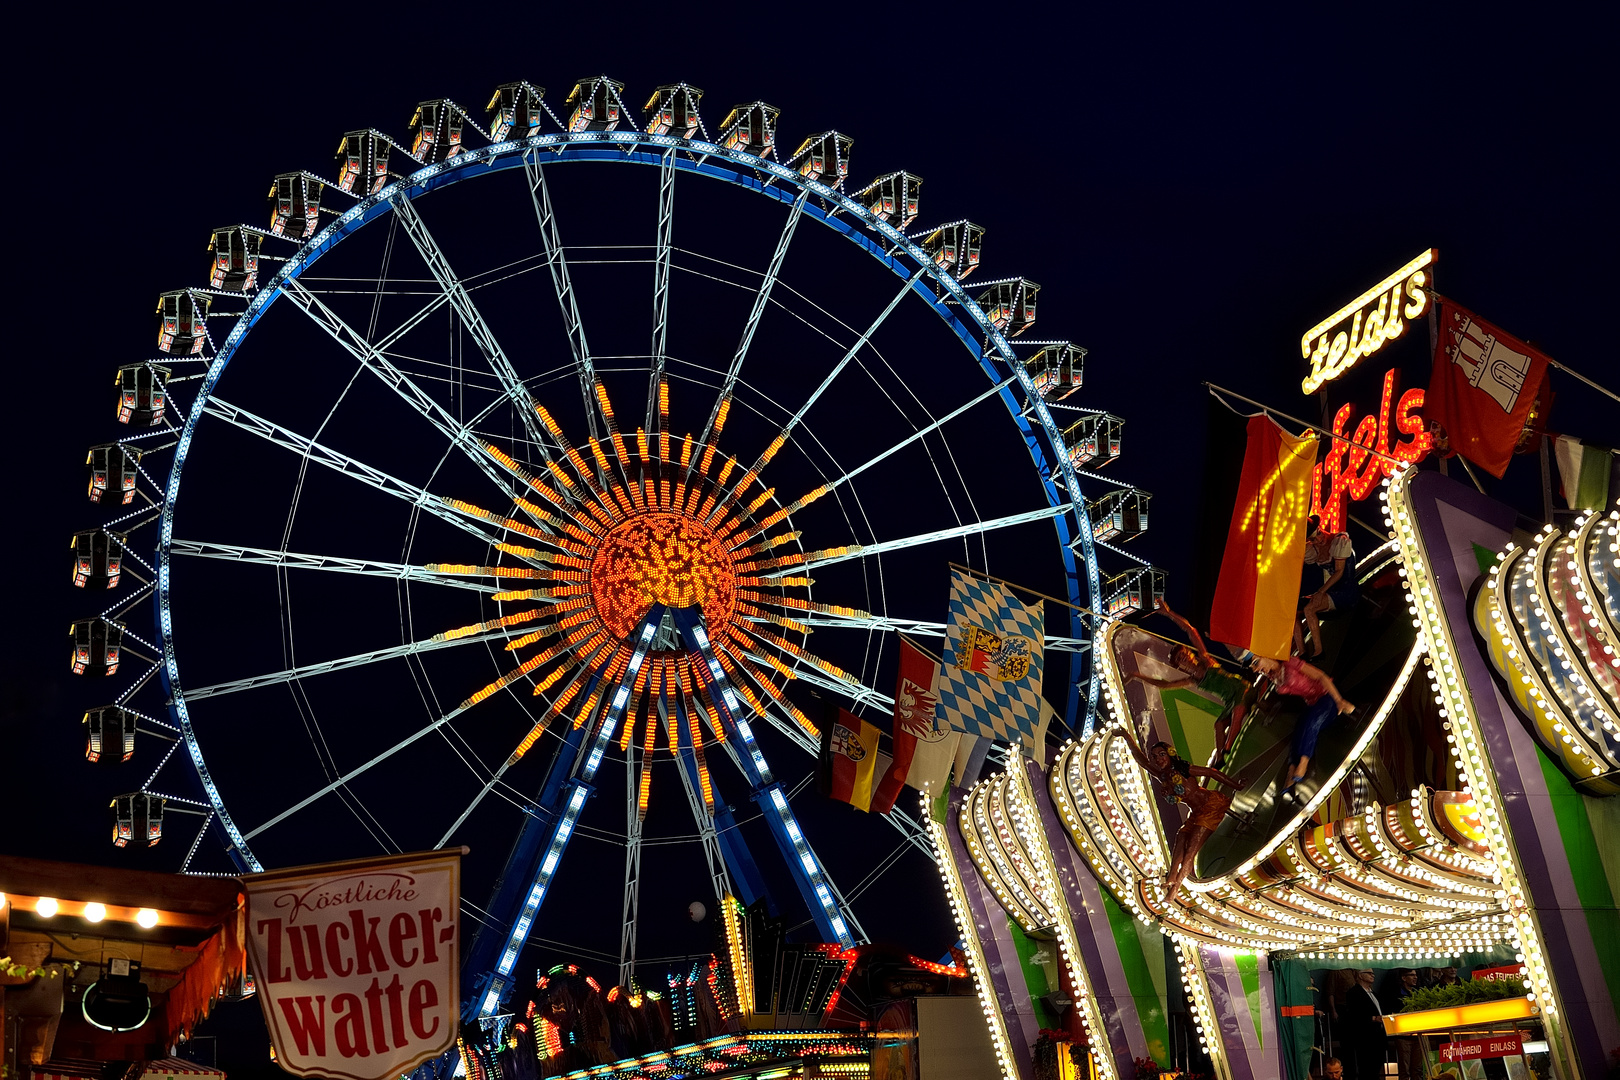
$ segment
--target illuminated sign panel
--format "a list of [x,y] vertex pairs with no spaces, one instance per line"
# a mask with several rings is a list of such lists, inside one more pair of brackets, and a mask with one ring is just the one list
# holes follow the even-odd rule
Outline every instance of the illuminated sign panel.
[[1417,318],[1427,310],[1428,298],[1425,289],[1429,277],[1423,270],[1437,259],[1437,249],[1429,249],[1306,332],[1301,339],[1301,356],[1311,361],[1311,373],[1302,381],[1302,391],[1310,394],[1323,384],[1347,372],[1361,359],[1374,353],[1404,333],[1406,321]]

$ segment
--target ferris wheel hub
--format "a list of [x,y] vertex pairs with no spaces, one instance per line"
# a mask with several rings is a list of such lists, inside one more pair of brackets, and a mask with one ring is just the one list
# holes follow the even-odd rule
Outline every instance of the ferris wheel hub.
[[632,632],[654,603],[673,608],[699,606],[714,634],[729,621],[734,611],[737,581],[733,555],[709,526],[694,516],[672,511],[650,510],[629,517],[616,524],[598,543],[589,571],[590,594],[597,613],[612,634],[621,638]]

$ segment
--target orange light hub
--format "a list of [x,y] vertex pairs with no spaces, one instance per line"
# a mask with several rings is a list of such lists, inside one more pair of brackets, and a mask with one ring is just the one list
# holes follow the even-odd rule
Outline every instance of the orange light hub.
[[654,511],[634,515],[614,526],[598,545],[589,569],[590,594],[597,613],[611,633],[621,638],[631,633],[653,603],[674,607],[700,606],[712,638],[718,638],[731,617],[735,605],[736,573],[731,555],[707,525],[693,517],[666,511]]

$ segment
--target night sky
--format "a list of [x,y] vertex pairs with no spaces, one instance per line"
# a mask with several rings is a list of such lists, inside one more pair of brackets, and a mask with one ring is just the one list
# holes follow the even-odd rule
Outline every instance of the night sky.
[[[61,5],[32,7],[13,30],[9,81],[15,139],[8,234],[13,265],[11,508],[3,540],[12,580],[0,681],[0,852],[173,869],[196,826],[184,823],[154,852],[117,852],[108,841],[107,799],[138,786],[162,750],[147,739],[122,773],[84,762],[79,715],[111,694],[69,675],[66,625],[106,605],[69,585],[68,537],[105,519],[85,498],[84,448],[123,435],[112,422],[114,368],[151,357],[157,293],[205,283],[208,231],[224,223],[264,224],[271,175],[301,167],[330,177],[340,134],[373,125],[402,141],[416,102],[447,95],[479,116],[495,84],[521,78],[545,86],[556,110],[576,77],[606,72],[638,107],[656,85],[682,79],[706,90],[702,112],[712,134],[730,104],[762,98],[780,107],[783,149],[826,127],[854,136],[851,188],[900,167],[924,177],[920,226],[967,216],[987,229],[978,281],[1022,274],[1042,285],[1036,338],[1068,338],[1090,350],[1078,403],[1125,417],[1124,453],[1108,472],[1154,494],[1152,528],[1133,549],[1168,572],[1171,600],[1186,603],[1199,541],[1200,500],[1207,380],[1314,421],[1322,403],[1301,393],[1300,333],[1429,246],[1441,251],[1435,279],[1440,291],[1601,383],[1620,384],[1612,340],[1616,88],[1601,26],[1537,4],[1509,18],[1386,6],[1343,7],[1314,17],[1192,14],[1157,5],[1141,16],[1045,14],[1038,5],[961,8],[876,4],[841,9],[683,6],[412,8],[212,7],[95,19]],[[601,953],[617,951],[618,849],[581,844],[540,935]],[[931,867],[909,854],[862,899],[871,930],[927,955],[941,954],[953,936]],[[642,954],[705,952],[711,922],[692,927],[685,905],[708,897],[695,846],[658,848]],[[896,846],[898,835],[844,807],[822,805],[811,787],[794,804],[846,889]],[[253,599],[216,595],[195,577],[188,611],[217,657],[246,650],[237,674],[280,668],[279,646],[235,631],[258,617]],[[286,514],[285,460],[247,457],[216,471],[219,522],[279,521]],[[289,340],[258,356],[253,389],[296,410],[349,376]],[[711,207],[699,197],[680,220],[756,269],[767,259],[782,212]],[[1555,371],[1552,429],[1610,444],[1620,435],[1620,406]],[[276,740],[306,737],[297,720],[243,708],[239,736],[208,751],[274,773]],[[1362,413],[1377,405],[1377,376],[1396,363],[1407,386],[1427,384],[1428,350],[1415,333],[1332,393]],[[857,293],[856,313],[880,308],[895,288],[876,277],[818,278],[816,240],[783,277],[819,300]],[[1049,526],[993,550],[992,570],[1050,589],[1058,570]],[[510,809],[478,819],[465,896],[481,904],[517,821]],[[440,779],[428,759],[379,807],[401,835],[439,806]],[[533,248],[533,217],[509,221],[468,206],[441,220],[499,251],[519,226]],[[599,242],[646,242],[651,203],[626,187],[623,207],[601,212]],[[281,849],[287,862],[365,853],[336,820]],[[688,330],[689,349],[730,350],[747,307],[734,299]],[[956,428],[970,489],[995,485],[997,435]],[[365,617],[337,586],[299,611],[324,631]],[[1540,516],[1537,463],[1519,458],[1495,492]],[[850,440],[884,421],[881,405],[853,397],[843,406]],[[645,338],[646,290],[626,288],[623,317]],[[403,432],[359,417],[354,437],[385,446]],[[355,726],[389,731],[390,709],[381,699]],[[909,614],[943,618],[944,566],[937,594]],[[310,511],[343,516],[340,492],[316,496]],[[570,178],[558,195],[615,197]],[[593,301],[600,327],[617,321],[611,298]],[[792,784],[808,764],[777,749]],[[685,811],[672,778],[664,778],[665,805]],[[616,803],[594,822],[620,829]],[[150,632],[145,604],[129,625]]]

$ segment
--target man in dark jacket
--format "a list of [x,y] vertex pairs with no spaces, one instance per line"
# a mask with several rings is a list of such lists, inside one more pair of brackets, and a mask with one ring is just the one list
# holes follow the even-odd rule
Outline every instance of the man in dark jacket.
[[1344,1003],[1339,1012],[1339,1035],[1343,1049],[1354,1058],[1354,1076],[1359,1080],[1383,1080],[1387,1038],[1382,1021],[1382,1009],[1373,989],[1375,974],[1371,969],[1357,972],[1357,984],[1346,991]]

